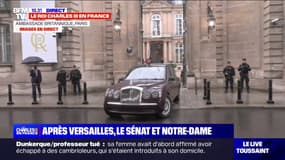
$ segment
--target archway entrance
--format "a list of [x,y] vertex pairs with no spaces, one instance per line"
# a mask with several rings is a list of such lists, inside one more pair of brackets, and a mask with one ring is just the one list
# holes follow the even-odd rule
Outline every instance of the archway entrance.
[[165,53],[165,51],[163,49],[163,42],[161,41],[154,41],[150,43],[150,58],[152,63],[163,63],[164,61],[163,56]]

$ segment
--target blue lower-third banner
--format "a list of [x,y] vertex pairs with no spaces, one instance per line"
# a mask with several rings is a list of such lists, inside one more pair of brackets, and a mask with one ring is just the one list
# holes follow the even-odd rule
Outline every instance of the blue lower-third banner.
[[14,138],[34,138],[32,139],[41,138],[39,139],[48,138],[63,138],[65,139],[70,138],[74,139],[75,138],[79,139],[86,138],[114,138],[118,139],[125,138],[166,138],[233,138],[233,124],[15,124],[13,130]]
[[233,139],[234,133],[233,124],[15,124],[13,130],[13,139],[9,141],[5,140],[1,142],[5,146],[1,151],[5,154],[10,154],[9,159],[30,159],[34,160],[41,159],[58,159],[62,160],[67,159],[86,159],[107,160],[134,159],[138,160],[142,159],[171,160],[177,159],[182,160],[215,160],[219,159],[226,160],[231,160],[235,157],[233,153],[234,148]]
[[1,140],[1,152],[12,155],[12,159],[26,158],[33,159],[81,159],[83,155],[86,159],[151,159],[162,160],[175,159],[214,160],[218,159],[229,160],[281,160],[285,159],[285,139],[247,138],[234,138],[234,129],[233,124],[15,124],[13,130],[13,139],[7,140]]

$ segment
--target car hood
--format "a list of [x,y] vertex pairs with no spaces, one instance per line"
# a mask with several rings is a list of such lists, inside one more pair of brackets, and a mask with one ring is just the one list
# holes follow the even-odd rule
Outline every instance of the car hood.
[[122,81],[117,84],[116,84],[112,87],[110,88],[116,89],[120,89],[127,86],[135,86],[144,88],[148,89],[149,88],[156,87],[160,87],[164,84],[164,80],[124,80]]

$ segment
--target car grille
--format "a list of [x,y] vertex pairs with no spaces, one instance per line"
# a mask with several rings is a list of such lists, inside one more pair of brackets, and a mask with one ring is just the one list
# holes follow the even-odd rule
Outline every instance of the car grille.
[[139,103],[141,99],[141,91],[139,89],[133,88],[129,88],[121,90],[121,102],[124,103]]

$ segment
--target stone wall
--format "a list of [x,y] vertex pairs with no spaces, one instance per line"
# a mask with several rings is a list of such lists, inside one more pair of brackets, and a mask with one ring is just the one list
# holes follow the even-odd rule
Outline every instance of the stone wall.
[[[189,58],[190,68],[199,79],[207,78],[213,80],[216,87],[224,85],[221,73],[223,68],[228,60],[232,61],[233,66],[237,68],[241,62],[241,58],[245,57],[252,68],[250,75],[252,87],[262,89],[266,88],[267,82],[266,78],[274,79],[274,88],[281,91],[285,91],[284,82],[284,41],[284,5],[284,1],[213,1],[209,4],[213,9],[216,20],[216,25],[215,29],[208,32],[207,21],[207,1],[187,1],[187,12],[189,16],[187,16],[188,26],[187,35],[191,45],[187,47]],[[275,18],[281,19],[273,26],[271,22]],[[236,79],[240,78],[236,69],[237,74]]]
[[[53,94],[57,92],[56,74],[60,68],[64,68],[69,71],[73,65],[77,65],[80,69],[83,75],[82,81],[87,81],[89,90],[99,88],[105,88],[110,85],[120,77],[124,76],[129,69],[136,64],[141,62],[142,48],[142,39],[140,33],[140,9],[139,1],[76,1],[62,0],[56,2],[56,7],[63,7],[72,12],[85,11],[104,11],[113,13],[113,18],[115,18],[115,14],[118,4],[120,4],[122,28],[119,36],[113,29],[113,20],[105,21],[91,21],[91,26],[86,28],[73,28],[71,32],[61,36],[61,38],[57,37],[57,42],[58,64],[40,64],[38,68],[42,70],[43,79],[42,86],[43,90],[43,94]],[[13,90],[15,94],[31,94],[31,87],[29,74],[29,70],[32,66],[22,64],[22,59],[21,36],[19,33],[13,33],[12,23],[15,18],[11,11],[6,13],[0,13],[1,21],[11,25],[11,43],[12,63],[8,65],[0,65],[0,94],[6,94],[7,90],[7,84],[13,83]],[[11,1],[11,8],[20,8],[20,1]],[[128,56],[125,50],[129,47],[133,47],[133,54]],[[71,92],[71,86],[68,82],[69,88]]]
[[[243,57],[247,59],[248,62],[252,68],[251,77],[254,78],[262,78],[263,76],[262,70],[263,52],[262,45],[263,47],[263,35],[262,33],[263,29],[262,25],[263,21],[262,18],[263,14],[262,13],[262,5],[261,1],[228,1],[226,4],[226,11],[227,21],[226,25],[227,29],[227,41],[226,46],[227,50],[225,54],[226,54],[226,59],[232,61],[233,66],[236,68],[239,66]],[[226,65],[226,63],[223,64]]]
[[[283,78],[284,62],[284,58],[283,60],[284,54],[284,26],[282,25],[284,22],[284,13],[283,1],[271,1],[267,0],[263,2],[264,10],[264,41],[263,39],[264,45],[264,52],[263,56],[264,60],[264,77],[267,78]],[[280,21],[273,23],[271,21],[276,18],[280,19]]]

